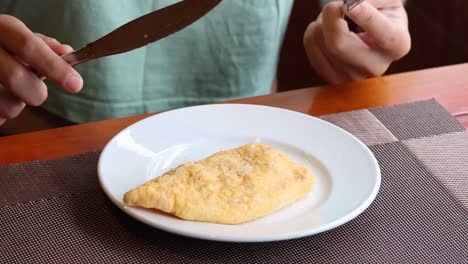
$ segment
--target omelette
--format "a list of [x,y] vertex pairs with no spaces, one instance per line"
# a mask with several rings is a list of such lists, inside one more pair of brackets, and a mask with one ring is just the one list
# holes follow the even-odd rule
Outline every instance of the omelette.
[[126,205],[160,210],[186,220],[224,224],[238,224],[260,218],[291,204],[306,196],[314,187],[314,177],[308,169],[298,164],[281,151],[267,145],[254,143],[246,145],[233,149],[219,152],[205,159],[195,162],[191,162],[181,165],[174,169],[125,193],[124,200]]

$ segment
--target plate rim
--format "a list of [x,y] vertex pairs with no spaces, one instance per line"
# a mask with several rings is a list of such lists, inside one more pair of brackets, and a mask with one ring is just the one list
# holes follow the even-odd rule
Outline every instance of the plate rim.
[[[381,169],[378,160],[368,146],[364,144],[361,140],[349,132],[338,126],[314,116],[291,110],[278,107],[250,104],[229,103],[225,104],[219,103],[215,104],[200,105],[181,108],[154,114],[130,125],[121,130],[108,141],[102,151],[99,157],[97,167],[98,180],[101,188],[111,202],[126,214],[138,221],[157,229],[182,236],[198,239],[222,242],[241,242],[246,243],[269,242],[288,240],[301,238],[316,235],[333,229],[343,225],[353,220],[365,211],[375,200],[379,192],[381,185]],[[277,111],[283,111],[290,114],[312,119],[324,125],[329,126],[339,130],[347,136],[353,139],[354,142],[360,145],[372,162],[376,171],[376,179],[372,190],[364,201],[355,209],[349,213],[333,221],[315,228],[309,228],[309,229],[283,233],[244,238],[237,236],[224,235],[216,236],[183,230],[163,225],[156,224],[139,216],[134,210],[127,210],[123,202],[113,197],[110,191],[103,182],[103,175],[102,171],[103,167],[103,158],[109,150],[111,144],[115,142],[121,135],[133,127],[152,120],[162,115],[175,112],[191,110],[196,108],[217,107],[237,107],[247,107],[263,109],[269,109]]]

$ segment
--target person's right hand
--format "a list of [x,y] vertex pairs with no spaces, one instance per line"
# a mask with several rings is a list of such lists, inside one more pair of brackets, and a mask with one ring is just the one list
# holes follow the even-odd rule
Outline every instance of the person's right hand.
[[47,98],[47,88],[44,82],[28,69],[28,66],[32,66],[47,78],[65,89],[66,91],[74,93],[80,91],[83,85],[83,79],[72,67],[63,60],[60,56],[73,50],[70,46],[61,44],[56,40],[40,34],[36,34],[32,32],[19,20],[14,17],[0,14],[0,125],[4,123],[7,119],[12,119],[19,115],[26,105],[37,106],[41,105]]

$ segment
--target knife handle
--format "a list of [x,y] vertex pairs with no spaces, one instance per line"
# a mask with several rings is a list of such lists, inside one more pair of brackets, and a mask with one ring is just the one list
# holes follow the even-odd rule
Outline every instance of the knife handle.
[[[82,48],[61,56],[63,60],[64,60],[69,64],[72,66],[75,66],[82,63],[92,60],[94,57],[93,47],[91,44]],[[36,75],[36,76],[42,80],[45,80],[46,78],[45,76],[33,67],[29,65],[28,69]]]
[[363,2],[365,0],[344,0],[344,6],[343,4],[345,11],[349,11]]

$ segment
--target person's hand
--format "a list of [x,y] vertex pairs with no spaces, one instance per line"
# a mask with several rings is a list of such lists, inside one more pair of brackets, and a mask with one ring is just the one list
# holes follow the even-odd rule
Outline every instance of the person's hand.
[[67,45],[63,45],[56,40],[42,35],[33,33],[20,21],[12,16],[4,15],[0,15],[0,125],[4,123],[7,119],[15,118],[24,109],[25,105],[37,106],[43,103],[47,97],[47,87],[39,78],[28,69],[28,66],[32,66],[40,72],[47,78],[70,92],[77,92],[83,87],[83,81],[80,75],[59,56],[72,51],[71,47]]
[[354,80],[363,79],[383,75],[393,61],[400,59],[408,53],[411,47],[411,40],[408,28],[408,18],[402,0],[367,0],[345,14],[363,30],[359,33],[350,31],[348,24],[343,17],[343,5],[341,1],[328,3],[315,22],[310,24],[304,35],[304,44],[310,63],[321,77],[326,81],[332,84],[336,84]]

